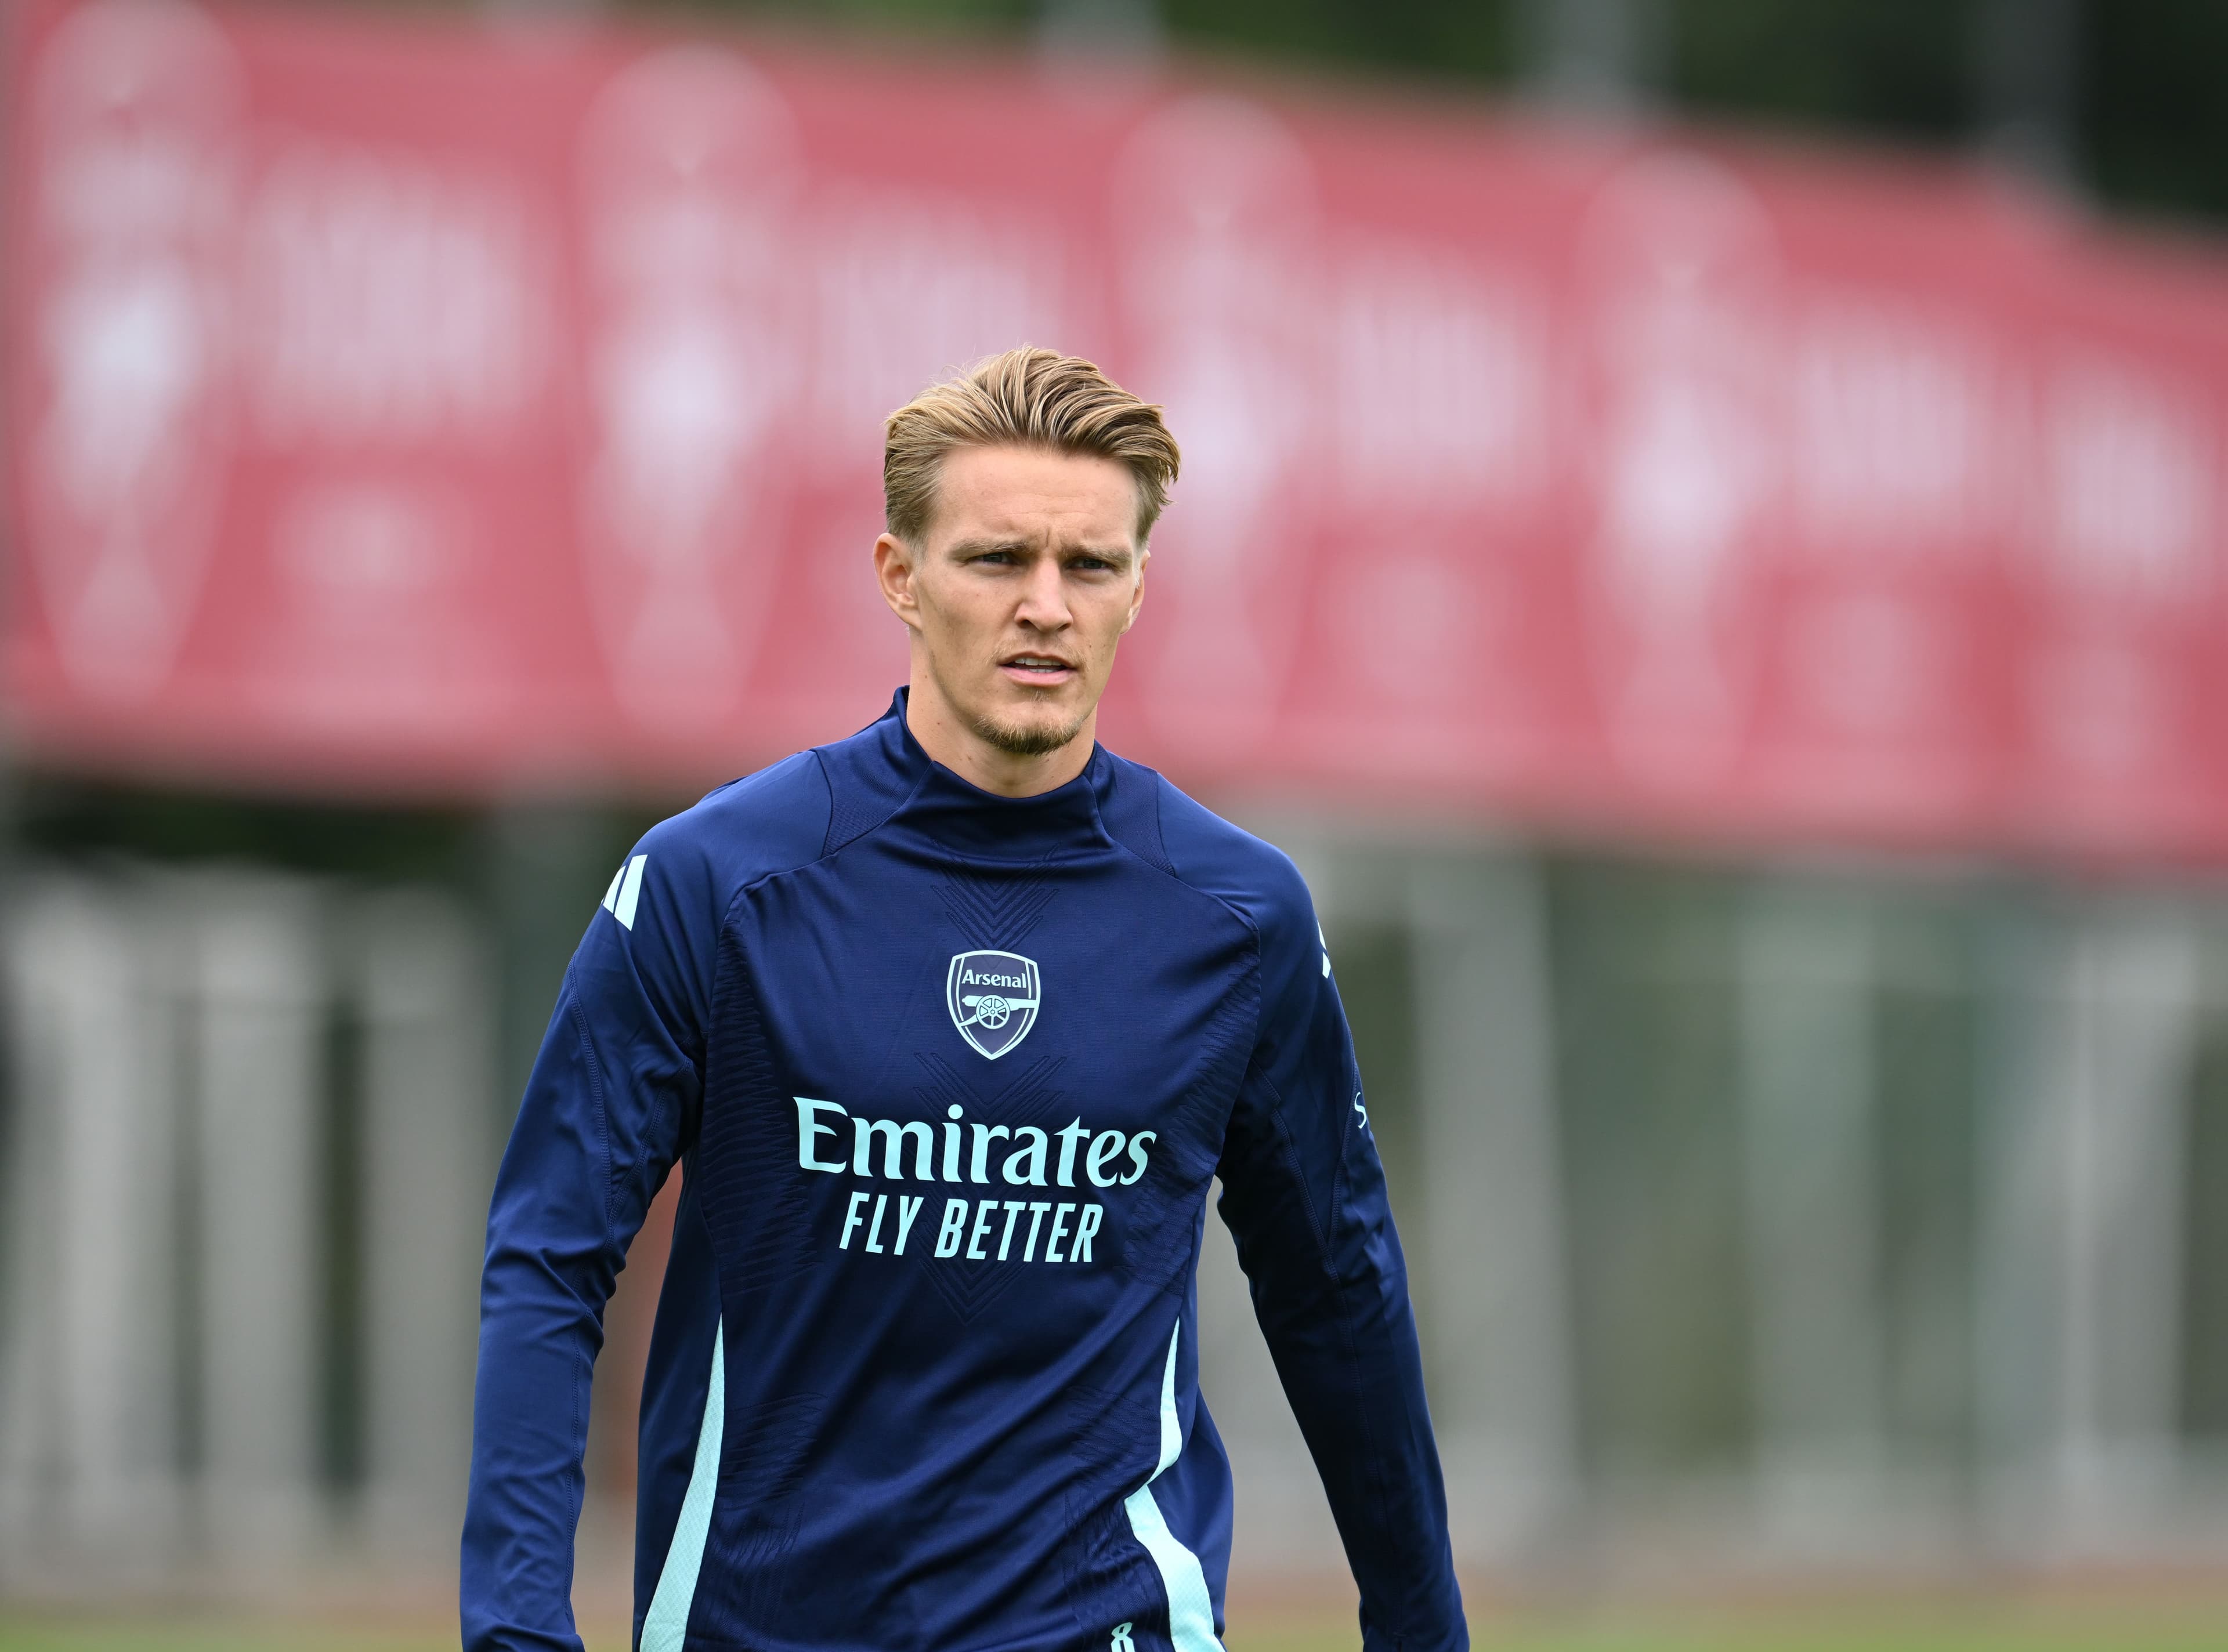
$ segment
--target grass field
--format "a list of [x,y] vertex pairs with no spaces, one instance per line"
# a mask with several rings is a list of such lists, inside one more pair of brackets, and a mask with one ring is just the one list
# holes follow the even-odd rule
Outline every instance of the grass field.
[[[1479,1652],[2228,1652],[2228,1604],[2156,1605],[2137,1602],[2122,1604],[1916,1607],[1659,1613],[1487,1618],[1473,1627]],[[354,1632],[325,1625],[122,1623],[0,1617],[0,1652],[455,1652],[453,1630]],[[1354,1652],[1357,1636],[1345,1627],[1252,1628],[1239,1623],[1228,1637],[1228,1652]],[[624,1641],[591,1638],[589,1652],[624,1652]]]

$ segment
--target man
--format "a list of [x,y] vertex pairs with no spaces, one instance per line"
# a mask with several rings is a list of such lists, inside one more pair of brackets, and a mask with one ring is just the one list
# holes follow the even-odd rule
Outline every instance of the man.
[[568,1598],[591,1371],[605,1303],[634,1231],[671,1165],[685,1175],[646,1379],[641,1437],[636,1626],[641,1650],[1212,1652],[1220,1630],[1233,1498],[1226,1459],[1198,1390],[1195,1270],[1211,1180],[1359,1581],[1365,1647],[1427,1652],[1467,1645],[1403,1264],[1342,1013],[1306,890],[1288,859],[1094,743],[1096,705],[1141,601],[1147,539],[1179,462],[1161,415],[1079,360],[1021,348],[929,391],[888,420],[877,577],[911,639],[911,682],[877,724],[720,789],[650,832],[620,869],[571,966],[497,1183],[490,1221],[462,1608],[468,1652],[578,1648]]

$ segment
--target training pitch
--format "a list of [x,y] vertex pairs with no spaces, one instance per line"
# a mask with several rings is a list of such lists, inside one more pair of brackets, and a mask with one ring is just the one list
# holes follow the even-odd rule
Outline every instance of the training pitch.
[[[1472,1630],[1478,1652],[2228,1652],[2228,1602],[2164,1604],[2136,1600],[2113,1605],[1964,1604],[1930,1606],[1773,1607],[1730,1612],[1687,1611],[1480,1618]],[[0,1617],[0,1652],[455,1652],[455,1631],[367,1632],[303,1624],[161,1623]],[[1343,1626],[1252,1628],[1239,1623],[1228,1635],[1228,1652],[1354,1652],[1359,1636]],[[625,1652],[624,1637],[590,1635],[588,1652]]]

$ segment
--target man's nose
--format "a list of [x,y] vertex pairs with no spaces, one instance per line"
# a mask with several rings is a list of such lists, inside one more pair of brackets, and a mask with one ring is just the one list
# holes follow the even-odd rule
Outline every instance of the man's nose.
[[1065,598],[1063,571],[1055,559],[1042,558],[1031,566],[1016,616],[1021,622],[1039,629],[1062,629],[1072,622]]

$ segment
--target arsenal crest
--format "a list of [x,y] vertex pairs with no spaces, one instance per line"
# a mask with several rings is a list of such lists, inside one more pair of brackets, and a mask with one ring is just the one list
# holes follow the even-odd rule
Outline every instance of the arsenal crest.
[[947,978],[946,1005],[956,1029],[978,1053],[994,1061],[1019,1045],[1034,1024],[1041,999],[1038,964],[1024,956],[1002,951],[981,950],[958,954],[951,959]]

